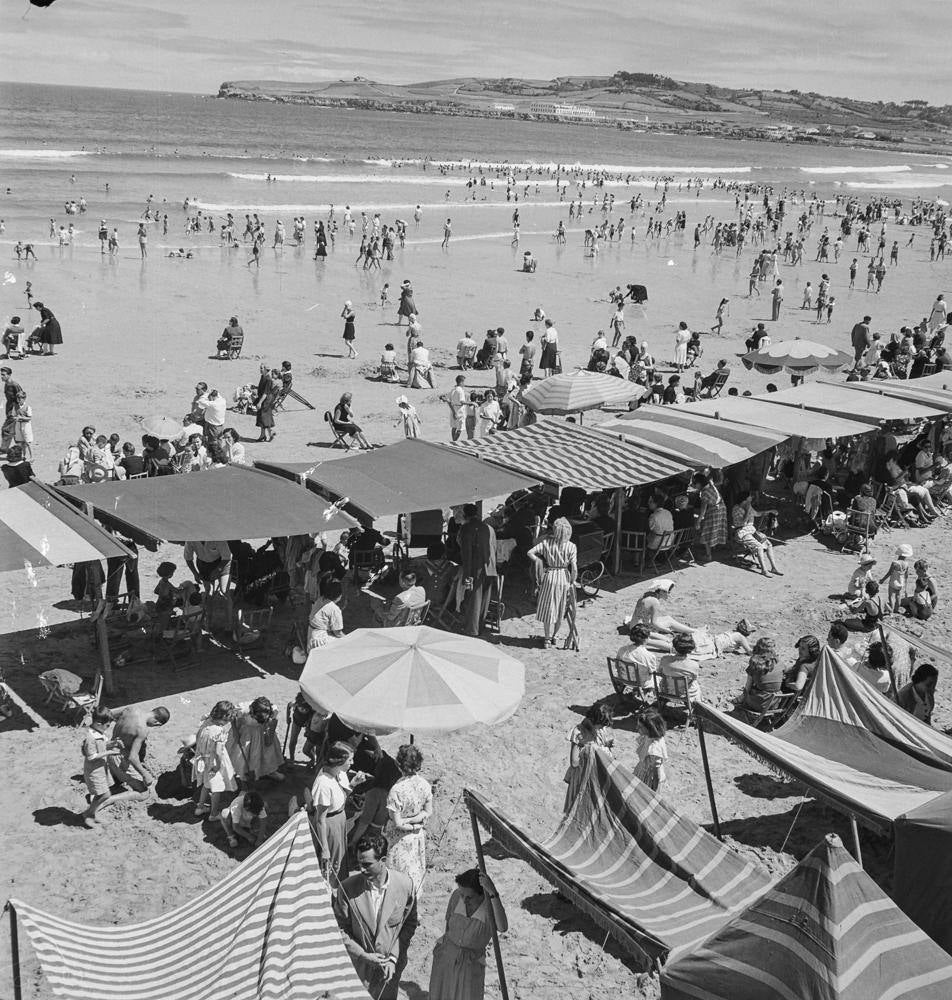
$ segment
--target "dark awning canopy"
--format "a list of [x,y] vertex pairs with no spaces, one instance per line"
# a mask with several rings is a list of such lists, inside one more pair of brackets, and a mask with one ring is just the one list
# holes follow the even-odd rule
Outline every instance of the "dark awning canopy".
[[315,533],[320,531],[352,527],[356,521],[310,492],[301,490],[285,479],[253,468],[232,465],[197,473],[58,488],[62,495],[75,503],[92,506],[96,519],[132,537],[174,542],[252,539]]
[[333,499],[348,498],[347,506],[364,512],[371,518],[438,509],[500,497],[538,484],[538,480],[481,461],[474,456],[450,447],[418,439],[408,439],[371,452],[321,463],[283,463],[255,462],[256,469],[303,481],[311,488]]

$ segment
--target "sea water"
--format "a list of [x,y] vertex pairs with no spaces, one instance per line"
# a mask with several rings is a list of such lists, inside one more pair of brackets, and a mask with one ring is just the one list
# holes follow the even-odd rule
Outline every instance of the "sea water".
[[[674,211],[679,204],[724,215],[735,195],[712,181],[756,184],[821,196],[882,192],[892,197],[948,198],[950,157],[817,144],[743,141],[645,131],[513,120],[338,109],[218,99],[211,96],[2,83],[0,87],[0,213],[7,229],[3,241],[49,242],[49,222],[75,225],[77,245],[93,245],[101,218],[129,240],[147,202],[169,216],[169,236],[157,246],[182,244],[184,203],[214,216],[236,213],[241,234],[244,212],[257,212],[268,225],[280,216],[290,228],[291,216],[325,214],[329,206],[407,218],[417,204],[427,211],[466,213],[467,232],[490,235],[506,225],[514,204],[506,201],[506,174],[512,171],[521,206],[560,204],[553,171],[560,167],[567,200],[577,196],[573,171],[608,171],[606,190],[625,202],[638,192],[651,202],[659,197],[658,177],[669,178],[668,201]],[[84,197],[90,208],[84,216],[65,216],[64,202]],[[466,187],[469,177],[485,177],[488,183],[473,190]],[[587,204],[596,193],[589,183],[585,193]]]

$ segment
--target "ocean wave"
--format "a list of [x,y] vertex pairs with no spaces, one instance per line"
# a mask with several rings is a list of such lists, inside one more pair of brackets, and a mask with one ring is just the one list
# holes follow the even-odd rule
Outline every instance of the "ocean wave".
[[83,150],[66,150],[41,148],[39,149],[0,149],[0,159],[65,159],[85,156],[96,155],[95,151]]
[[[270,174],[272,181],[283,183],[364,184],[371,183],[400,184],[431,184],[443,186],[460,186],[466,184],[467,178],[463,177],[448,178],[441,175],[429,176],[406,176],[398,177],[387,175],[357,174],[350,175],[344,174],[307,175],[302,174]],[[266,182],[269,175],[264,173],[228,172],[228,176],[236,179],[260,182]]]
[[845,186],[853,189],[862,190],[884,191],[889,190],[913,190],[923,188],[948,187],[952,184],[952,179],[948,175],[938,174],[909,174],[896,179],[878,182],[870,181],[851,181],[845,182]]
[[560,168],[562,172],[605,172],[619,175],[638,175],[647,174],[664,176],[669,174],[710,175],[750,173],[753,168],[745,166],[664,165],[660,166],[624,165],[619,164],[543,161],[444,160],[415,158],[402,159],[369,158],[362,160],[365,164],[385,167],[418,166],[426,163],[430,166],[461,170],[520,171],[553,172]]
[[885,165],[879,166],[872,165],[868,166],[842,166],[800,167],[799,170],[804,173],[830,175],[847,174],[873,174],[907,172],[912,171],[912,167],[908,165]]

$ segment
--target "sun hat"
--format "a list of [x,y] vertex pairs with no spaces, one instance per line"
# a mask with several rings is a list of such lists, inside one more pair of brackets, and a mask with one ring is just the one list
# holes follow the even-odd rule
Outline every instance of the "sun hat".
[[399,395],[395,400],[396,405],[400,406],[409,405],[409,401],[407,395]]
[[905,543],[896,548],[897,555],[903,558],[912,558],[914,551],[911,545]]
[[859,566],[867,566],[875,564],[877,562],[876,558],[869,553],[864,553],[859,558]]

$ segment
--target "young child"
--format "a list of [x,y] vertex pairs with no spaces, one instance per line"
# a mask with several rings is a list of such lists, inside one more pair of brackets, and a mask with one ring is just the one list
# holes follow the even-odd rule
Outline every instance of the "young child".
[[850,610],[858,613],[859,617],[853,617],[843,620],[844,626],[851,631],[858,632],[871,632],[877,629],[882,620],[884,613],[881,598],[879,594],[879,584],[874,580],[868,580],[864,586],[864,596],[849,605]]
[[259,793],[251,791],[237,795],[228,807],[222,811],[220,821],[228,839],[229,848],[238,848],[239,837],[257,848],[264,842],[266,834],[267,815],[263,798]]
[[158,565],[157,572],[159,580],[153,591],[156,596],[155,609],[158,622],[163,630],[168,627],[176,601],[180,596],[180,591],[171,581],[177,569],[175,563],[164,561]]
[[745,618],[736,623],[733,630],[715,634],[713,638],[716,652],[718,656],[733,653],[743,653],[749,656],[752,652],[752,647],[748,638],[753,630],[750,624]]
[[921,559],[915,561],[914,568],[916,576],[913,594],[902,599],[901,606],[907,615],[918,620],[926,620],[931,617],[938,602],[938,594],[926,560]]
[[870,554],[866,553],[859,557],[858,565],[854,571],[849,581],[846,592],[847,601],[853,601],[863,598],[865,584],[874,579],[872,568],[878,561]]
[[93,710],[90,726],[82,744],[84,782],[87,786],[89,806],[81,815],[85,826],[93,830],[98,824],[97,813],[111,798],[110,788],[111,783],[107,759],[114,747],[107,734],[108,729],[112,722],[112,715],[107,709],[98,707]]
[[389,294],[389,283],[384,283],[380,295],[380,305],[382,309],[390,303]]
[[888,581],[886,604],[886,610],[891,613],[899,613],[902,598],[906,596],[913,555],[913,548],[907,544],[902,544],[897,548],[894,559],[890,564],[889,571],[880,579],[879,584]]
[[660,791],[663,784],[666,779],[665,764],[668,758],[668,752],[665,740],[666,726],[663,718],[656,708],[648,708],[639,717],[637,727],[639,741],[638,748],[639,763],[634,772],[635,776],[654,791]]

